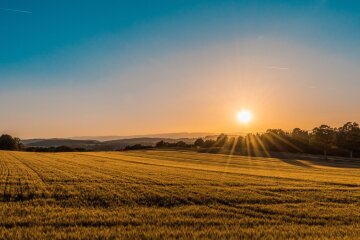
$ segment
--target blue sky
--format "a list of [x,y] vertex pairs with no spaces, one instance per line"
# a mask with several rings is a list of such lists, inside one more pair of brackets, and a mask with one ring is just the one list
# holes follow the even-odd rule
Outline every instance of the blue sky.
[[[114,51],[113,47],[104,46],[102,40],[106,43],[106,38],[117,38],[120,43],[115,51],[124,52],[123,58],[140,57],[153,54],[153,52],[174,51],[206,44],[217,41],[248,37],[269,35],[300,42],[322,48],[333,53],[358,58],[360,51],[360,12],[360,3],[356,1],[332,1],[318,0],[314,1],[136,1],[58,1],[1,1],[0,30],[2,34],[0,41],[0,69],[7,77],[23,69],[23,73],[42,74],[46,73],[60,75],[73,71],[78,71],[92,61],[85,58],[99,52]],[[20,10],[32,12],[26,13],[3,10],[6,9]],[[57,68],[57,63],[62,64],[62,69]],[[17,78],[16,82],[22,84],[21,80]],[[136,51],[140,47],[142,54]]]
[[[173,94],[180,93],[177,87],[186,86],[186,78],[173,82],[160,75],[165,65],[169,63],[166,59],[189,54],[182,60],[174,60],[174,64],[166,67],[173,71],[168,74],[181,74],[197,64],[204,65],[198,69],[206,69],[206,63],[213,50],[220,46],[234,46],[234,52],[240,58],[243,53],[255,59],[264,59],[274,55],[274,62],[268,59],[267,67],[280,64],[279,68],[295,57],[285,56],[287,52],[298,48],[303,58],[314,59],[313,52],[318,57],[341,59],[343,66],[359,65],[360,51],[360,1],[335,1],[328,0],[300,1],[210,1],[195,0],[171,1],[35,1],[1,0],[0,5],[0,94],[10,94],[18,99],[25,99],[24,91],[29,96],[39,96],[38,100],[31,100],[35,106],[37,101],[48,101],[47,94],[52,91],[65,91],[70,98],[81,93],[86,101],[76,107],[86,108],[90,98],[99,86],[113,84],[113,89],[120,88],[119,94],[131,92],[138,97],[155,94],[140,87],[146,84],[164,86],[164,91]],[[316,87],[330,83],[332,89],[338,86],[350,86],[342,90],[351,92],[354,87],[352,78],[346,80],[356,69],[350,69],[343,73],[343,68],[336,72],[342,79],[327,79],[325,66],[319,66],[324,72],[312,72],[320,77],[309,87]],[[38,130],[31,131],[27,129],[17,131],[15,126],[8,124],[0,129],[12,131],[28,136],[53,135],[59,134],[50,127],[46,132]],[[125,132],[121,129],[108,129],[90,133],[91,127],[72,134],[110,134],[112,130],[117,134],[137,134],[136,126],[130,126],[131,131]],[[164,129],[158,126],[142,131],[155,132],[186,130],[205,130],[191,124],[179,128],[174,120],[174,127]],[[150,68],[154,76],[142,75],[114,80],[114,76],[132,75],[128,73],[145,67]],[[203,79],[197,79],[199,85],[207,81],[205,70],[192,70],[190,76],[201,75]],[[25,117],[36,123],[36,118],[23,115],[19,106],[19,112],[14,112],[14,118]],[[79,112],[74,118],[74,122],[81,123],[86,116]],[[47,118],[50,106],[46,106],[38,115]],[[60,98],[55,101],[65,109],[69,103]],[[109,97],[109,90],[103,90],[103,95],[96,95],[97,99]],[[217,128],[208,130],[238,130],[234,128],[221,127],[217,124]],[[295,78],[287,83],[290,87],[299,82]],[[0,110],[7,110],[5,103],[0,103]],[[302,75],[311,74],[310,70],[296,73]],[[141,112],[134,114],[134,118],[141,118]],[[328,67],[339,66],[333,61]],[[183,88],[184,93],[189,94],[189,89]],[[128,102],[127,109],[135,107]],[[99,104],[99,110],[108,108]],[[70,93],[74,89],[78,89],[77,93]],[[220,63],[207,63],[216,66]],[[123,122],[126,127],[129,120]],[[71,134],[69,125],[67,134]],[[268,47],[275,43],[275,48]],[[283,43],[288,49],[282,48]],[[68,113],[64,109],[62,114]],[[326,120],[326,113],[322,117]],[[349,113],[348,117],[355,117]],[[195,119],[186,119],[190,122]]]

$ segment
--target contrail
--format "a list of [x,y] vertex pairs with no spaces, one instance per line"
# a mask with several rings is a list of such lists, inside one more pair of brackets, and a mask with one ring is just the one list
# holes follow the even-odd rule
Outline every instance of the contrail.
[[0,8],[0,10],[7,11],[15,12],[24,13],[31,14],[34,12],[23,10],[14,9],[4,8]]

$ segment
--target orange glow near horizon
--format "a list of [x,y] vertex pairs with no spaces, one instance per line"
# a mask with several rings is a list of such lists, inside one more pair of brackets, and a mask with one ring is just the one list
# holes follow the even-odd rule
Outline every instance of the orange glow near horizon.
[[[355,109],[358,98],[356,87],[344,91],[343,87],[334,83],[342,77],[345,70],[349,76],[354,76],[353,82],[357,83],[355,77],[360,75],[357,65],[351,62],[332,57],[323,52],[296,44],[265,39],[261,41],[225,42],[219,45],[207,46],[201,49],[161,56],[155,61],[137,63],[135,68],[130,68],[104,76],[104,80],[83,85],[62,86],[27,89],[0,90],[0,102],[5,103],[0,106],[0,111],[4,113],[1,124],[0,133],[6,133],[23,138],[43,138],[85,136],[124,136],[154,134],[187,132],[192,133],[238,133],[263,132],[270,128],[280,128],[288,131],[296,127],[309,130],[323,123],[337,127],[348,121],[359,121],[360,112],[351,110]],[[263,52],[277,52],[269,56]],[[241,109],[249,111],[237,113]],[[342,106],[354,106],[346,109]],[[239,44],[244,47],[239,49]]]

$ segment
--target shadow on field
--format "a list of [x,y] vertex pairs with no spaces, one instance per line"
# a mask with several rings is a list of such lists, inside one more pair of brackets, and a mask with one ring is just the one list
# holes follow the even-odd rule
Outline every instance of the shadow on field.
[[[339,157],[335,157],[329,156],[327,160],[324,159],[323,156],[311,155],[299,154],[277,153],[272,153],[271,156],[280,160],[285,163],[301,167],[311,168],[313,164],[314,165],[329,167],[340,168],[360,168],[360,159],[352,159]],[[305,161],[306,163],[303,162]],[[310,164],[305,164],[308,163]]]
[[[269,158],[267,157],[275,158],[285,163],[295,166],[306,168],[311,168],[316,165],[321,166],[339,168],[360,168],[360,159],[356,158],[350,159],[351,158],[339,157],[329,156],[326,161],[323,156],[319,155],[301,154],[292,153],[272,152],[266,152],[257,151],[257,153],[251,153],[250,156],[253,157]],[[243,156],[248,156],[247,154]]]
[[296,166],[306,168],[312,168],[312,166],[308,164],[306,164],[297,159],[289,159],[279,158],[279,160],[285,163]]

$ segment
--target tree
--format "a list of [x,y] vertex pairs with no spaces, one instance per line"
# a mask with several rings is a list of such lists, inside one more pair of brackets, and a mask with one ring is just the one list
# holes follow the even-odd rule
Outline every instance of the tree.
[[287,135],[285,131],[281,129],[269,129],[265,132],[268,133],[282,137]]
[[169,144],[162,140],[157,143],[156,144],[157,149],[158,148],[167,147],[168,145]]
[[216,143],[215,140],[211,139],[209,139],[205,141],[203,146],[207,148],[213,147],[215,144]]
[[243,147],[244,137],[240,136],[236,139],[235,143],[236,143],[235,147],[235,151],[237,152],[241,152],[243,151]]
[[287,140],[288,139],[288,135],[284,130],[280,129],[268,129],[265,133],[260,136],[253,135],[255,136],[252,139],[254,143],[255,143],[255,146],[258,145],[254,140],[258,139],[260,138],[265,147],[270,151],[277,151],[284,152],[291,151],[292,148],[289,148]]
[[21,139],[16,137],[14,139],[15,143],[16,141],[16,146],[17,146],[16,150],[23,150],[24,149],[24,145],[21,143]]
[[342,147],[350,152],[350,157],[352,160],[353,156],[353,151],[359,148],[360,144],[360,128],[358,123],[354,122],[348,122],[338,129],[337,138],[337,142],[338,146]]
[[232,151],[230,152],[234,152],[236,147],[236,138],[234,137],[229,137],[225,143],[223,147],[223,148]]
[[20,139],[18,138],[14,138],[11,136],[7,134],[2,134],[0,138],[0,150],[19,150],[20,146],[21,146]]
[[179,141],[176,143],[175,144],[176,147],[185,148],[187,146],[186,142],[182,141]]
[[312,134],[316,142],[318,142],[322,147],[324,151],[324,157],[326,161],[327,159],[327,153],[329,146],[333,143],[335,135],[335,129],[334,129],[327,125],[322,125],[319,127],[317,127],[313,129]]
[[296,139],[308,139],[309,135],[308,131],[300,129],[301,128],[294,128],[291,134],[292,137]]
[[309,151],[310,145],[310,136],[308,131],[300,129],[301,128],[294,128],[292,132],[291,133],[291,142],[304,152]]
[[226,144],[228,140],[228,136],[224,134],[221,134],[217,137],[215,145],[218,147],[222,147]]
[[204,144],[204,140],[201,138],[200,138],[196,139],[196,141],[194,142],[194,146],[197,147],[202,147]]

